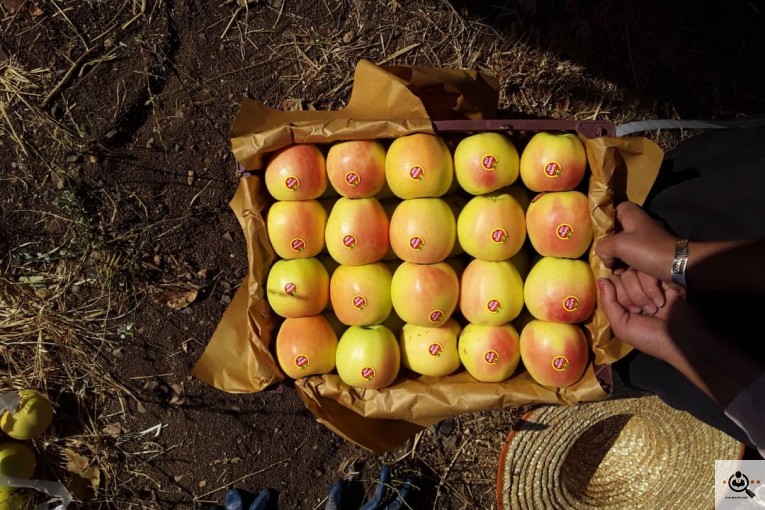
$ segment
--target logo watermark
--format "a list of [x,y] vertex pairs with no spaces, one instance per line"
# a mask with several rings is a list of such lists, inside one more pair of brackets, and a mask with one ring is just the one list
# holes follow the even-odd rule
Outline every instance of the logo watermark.
[[765,509],[765,460],[716,460],[715,465],[715,510]]

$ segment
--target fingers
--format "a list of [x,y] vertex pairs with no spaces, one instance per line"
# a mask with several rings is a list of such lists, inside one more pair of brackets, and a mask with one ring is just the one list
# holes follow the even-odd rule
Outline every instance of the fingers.
[[619,258],[620,238],[620,234],[615,234],[598,242],[595,247],[595,252],[607,267],[611,268],[615,266],[616,262]]
[[638,310],[629,309],[634,313],[645,313],[651,315],[655,314],[658,308],[652,299],[642,285],[641,279],[638,272],[633,270],[626,270],[620,277],[622,283],[627,294]]
[[615,209],[615,218],[619,226],[620,224],[622,231],[629,232],[636,230],[639,226],[647,221],[653,221],[647,213],[639,206],[631,202],[621,202]]
[[649,354],[657,351],[656,340],[660,335],[662,320],[652,316],[632,314],[620,304],[617,298],[616,288],[612,281],[605,279],[599,279],[597,283],[600,290],[601,300],[601,306],[607,318],[616,337],[629,344]]
[[620,305],[631,313],[641,313],[641,309],[633,302],[623,283],[621,278],[613,275],[609,280],[613,285],[616,291],[616,300]]
[[637,274],[642,288],[645,293],[653,302],[658,309],[665,305],[666,301],[662,283],[660,280],[639,271]]

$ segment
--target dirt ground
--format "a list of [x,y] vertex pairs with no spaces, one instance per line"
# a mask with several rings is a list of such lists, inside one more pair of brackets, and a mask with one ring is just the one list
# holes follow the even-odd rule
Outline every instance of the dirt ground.
[[[162,0],[0,0],[0,257],[2,276],[0,371],[3,387],[28,385],[46,389],[58,408],[51,436],[36,446],[44,459],[41,475],[79,482],[86,501],[77,507],[141,509],[199,508],[220,500],[231,484],[254,491],[266,486],[280,491],[280,508],[319,509],[331,483],[363,460],[362,481],[376,476],[380,459],[336,436],[315,421],[288,385],[251,395],[226,395],[191,377],[191,371],[246,272],[246,244],[228,204],[237,184],[227,133],[243,95],[277,108],[341,108],[348,99],[354,65],[362,57],[378,63],[473,68],[497,75],[501,82],[501,106],[509,116],[626,120],[645,118],[726,118],[763,111],[764,68],[755,54],[762,24],[760,1],[731,5],[722,11],[698,2],[543,2],[328,0],[221,0],[217,2]],[[497,456],[517,411],[466,416],[440,424],[383,459],[393,463],[396,479],[415,467],[425,473],[418,508],[493,508]],[[651,133],[668,150],[682,135]]]

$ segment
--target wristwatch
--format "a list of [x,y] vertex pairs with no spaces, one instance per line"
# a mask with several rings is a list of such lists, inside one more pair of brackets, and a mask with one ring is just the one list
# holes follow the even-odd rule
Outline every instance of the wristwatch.
[[687,289],[686,278],[686,271],[688,259],[688,249],[689,239],[681,239],[676,242],[674,258],[671,270],[671,281],[682,288],[683,290]]

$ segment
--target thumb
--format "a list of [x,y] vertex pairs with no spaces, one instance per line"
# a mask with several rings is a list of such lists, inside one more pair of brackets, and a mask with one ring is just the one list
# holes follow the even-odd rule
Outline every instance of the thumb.
[[610,268],[614,267],[616,260],[620,258],[619,255],[621,244],[621,238],[622,234],[614,234],[597,242],[595,246],[595,252],[605,265]]
[[609,280],[605,278],[597,279],[597,283],[600,290],[602,308],[614,332],[617,336],[621,337],[621,330],[626,323],[629,317],[629,312],[618,302],[616,289],[613,283]]

